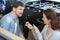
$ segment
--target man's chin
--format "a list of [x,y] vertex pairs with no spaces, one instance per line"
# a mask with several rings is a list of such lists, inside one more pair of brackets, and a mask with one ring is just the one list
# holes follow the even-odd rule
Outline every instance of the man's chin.
[[22,15],[19,15],[20,18]]

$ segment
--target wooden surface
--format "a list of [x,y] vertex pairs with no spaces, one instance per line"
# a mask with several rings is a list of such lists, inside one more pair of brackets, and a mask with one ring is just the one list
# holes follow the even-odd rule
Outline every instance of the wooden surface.
[[7,36],[13,39],[14,40],[26,40],[24,39],[23,39],[9,32],[2,28],[0,28],[0,33],[2,33]]
[[31,30],[29,30],[28,36],[28,40],[35,40]]

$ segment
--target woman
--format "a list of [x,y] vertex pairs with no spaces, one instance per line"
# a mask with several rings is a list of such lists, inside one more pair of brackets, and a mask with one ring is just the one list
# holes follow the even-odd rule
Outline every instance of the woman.
[[31,29],[34,36],[36,40],[60,40],[60,21],[58,19],[55,11],[52,10],[54,9],[48,9],[43,11],[43,16],[42,20],[44,21],[44,24],[46,24],[41,33],[40,32],[38,28],[34,25],[32,25],[28,22],[27,21],[25,25],[30,29]]

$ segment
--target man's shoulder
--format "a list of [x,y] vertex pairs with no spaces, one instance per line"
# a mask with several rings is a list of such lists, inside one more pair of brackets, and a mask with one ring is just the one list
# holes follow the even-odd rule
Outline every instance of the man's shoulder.
[[2,17],[8,18],[9,17],[10,18],[11,17],[11,13],[9,13],[5,15]]
[[9,14],[4,15],[1,20],[10,20],[11,22],[12,18],[11,13],[7,13]]

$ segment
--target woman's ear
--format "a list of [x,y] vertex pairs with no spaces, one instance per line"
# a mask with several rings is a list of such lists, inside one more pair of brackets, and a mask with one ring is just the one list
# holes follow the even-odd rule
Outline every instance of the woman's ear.
[[49,23],[51,23],[51,20],[49,18]]

